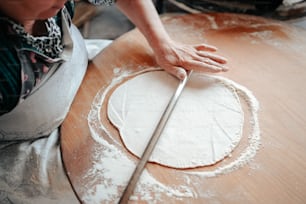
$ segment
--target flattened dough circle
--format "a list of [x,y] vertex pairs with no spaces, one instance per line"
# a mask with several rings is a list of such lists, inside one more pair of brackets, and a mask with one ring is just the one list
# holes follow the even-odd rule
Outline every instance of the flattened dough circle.
[[[233,87],[226,86],[219,80],[213,77],[193,73],[174,109],[160,138],[149,160],[167,166],[177,168],[188,168],[211,165],[225,158],[236,146],[240,140],[242,135],[242,129],[244,117],[239,98]],[[141,74],[125,82],[117,87],[112,94],[108,102],[107,113],[110,120],[118,129],[123,142],[126,148],[135,155],[139,157],[141,156],[163,112],[175,90],[178,84],[178,80],[172,76],[163,71],[154,71]]]

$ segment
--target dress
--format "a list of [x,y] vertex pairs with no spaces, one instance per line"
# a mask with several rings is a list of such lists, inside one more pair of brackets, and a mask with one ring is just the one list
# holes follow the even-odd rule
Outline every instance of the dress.
[[[88,62],[87,54],[84,42],[77,28],[71,24],[71,17],[73,13],[73,1],[68,1],[63,9],[54,18],[46,20],[46,26],[56,24],[60,30],[49,29],[49,38],[33,39],[26,33],[19,32],[19,26],[13,28],[12,35],[2,29],[8,26],[17,26],[4,16],[0,15],[0,91],[0,104],[1,108],[0,117],[0,203],[14,203],[18,204],[49,203],[79,203],[66,175],[63,167],[59,143],[60,133],[60,125],[69,111],[69,108],[85,74]],[[112,2],[104,0],[99,2],[108,4]],[[15,39],[16,33],[24,37]],[[51,45],[41,47],[41,42]],[[8,70],[6,66],[10,66]]]

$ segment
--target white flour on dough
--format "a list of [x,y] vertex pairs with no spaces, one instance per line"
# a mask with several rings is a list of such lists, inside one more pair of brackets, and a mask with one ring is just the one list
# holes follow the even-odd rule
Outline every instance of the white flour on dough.
[[[184,90],[151,156],[150,161],[159,163],[163,165],[178,168],[189,168],[201,166],[211,165],[225,158],[236,147],[240,140],[242,135],[242,128],[244,121],[244,116],[238,96],[233,87],[226,85],[216,78],[201,74],[193,73]],[[154,71],[141,74],[125,82],[116,88],[109,99],[107,111],[109,119],[118,129],[123,142],[128,150],[140,158],[163,112],[175,90],[178,84],[178,80],[172,76],[163,71]]]
[[[122,143],[116,139],[102,119],[106,115],[102,111],[101,107],[107,104],[107,95],[112,94],[111,90],[113,90],[126,79],[151,71],[160,71],[161,69],[153,67],[133,73],[127,71],[123,68],[117,68],[113,71],[116,75],[108,86],[102,87],[98,92],[92,103],[92,106],[88,115],[88,125],[91,132],[91,137],[99,144],[93,154],[91,160],[93,164],[84,174],[82,178],[90,181],[83,187],[84,191],[81,198],[86,203],[117,203],[122,193],[122,189],[126,186],[131,174],[137,163],[125,154],[127,153],[122,149]],[[208,76],[212,79],[229,87],[233,88],[243,102],[248,107],[244,110],[251,115],[245,119],[244,125],[249,124],[251,129],[246,135],[242,134],[247,140],[246,144],[239,143],[238,146],[243,150],[237,155],[231,156],[229,162],[221,162],[213,168],[210,166],[206,168],[194,168],[192,171],[183,169],[174,171],[178,178],[185,178],[181,184],[174,185],[170,185],[162,183],[158,180],[145,169],[131,198],[133,200],[152,204],[161,203],[167,200],[167,203],[177,203],[183,200],[189,200],[205,198],[214,196],[215,188],[204,186],[203,193],[199,190],[206,178],[218,176],[232,172],[242,167],[251,162],[260,146],[260,131],[258,117],[259,104],[252,92],[245,87],[229,79],[219,76]]]

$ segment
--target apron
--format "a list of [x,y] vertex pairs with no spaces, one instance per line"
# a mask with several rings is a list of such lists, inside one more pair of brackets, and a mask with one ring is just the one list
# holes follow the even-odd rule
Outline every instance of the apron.
[[[76,28],[72,26],[69,28],[68,21],[63,16],[63,39],[65,46],[65,50],[62,55],[62,58],[68,60],[59,67],[60,68],[50,69],[49,75],[43,83],[30,95],[24,101],[19,104],[10,112],[0,116],[0,140],[4,141],[17,140],[24,140],[38,138],[49,134],[62,123],[68,111],[86,70],[88,62],[86,49],[84,41]],[[25,64],[21,66],[28,66]],[[74,42],[72,47],[72,41]]]
[[10,112],[0,117],[0,203],[29,204],[42,203],[47,204],[52,203],[56,204],[79,203],[71,187],[62,165],[61,155],[59,145],[59,127],[67,114],[74,97],[81,83],[87,68],[88,61],[86,49],[83,39],[76,27],[68,25],[67,19],[63,18],[64,43],[66,44],[63,58],[68,58],[71,52],[71,58],[58,67],[44,83],[38,88],[20,104]]

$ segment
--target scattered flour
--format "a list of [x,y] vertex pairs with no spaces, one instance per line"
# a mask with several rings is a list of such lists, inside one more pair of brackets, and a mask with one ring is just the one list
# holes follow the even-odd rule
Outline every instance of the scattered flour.
[[[136,163],[126,155],[122,149],[122,144],[112,137],[109,131],[102,123],[100,111],[103,103],[105,103],[105,98],[107,94],[112,88],[120,83],[127,77],[132,77],[144,72],[158,70],[158,68],[150,68],[136,73],[122,72],[116,69],[116,76],[108,86],[102,88],[97,94],[93,102],[88,118],[88,122],[92,137],[98,144],[92,157],[93,165],[86,173],[83,179],[89,181],[84,188],[83,195],[81,199],[87,203],[113,203],[119,199],[136,165]],[[185,198],[194,198],[198,197],[197,190],[191,187],[192,182],[196,182],[198,178],[203,179],[231,172],[247,164],[255,155],[260,145],[260,134],[257,113],[259,106],[257,100],[248,89],[226,78],[216,76],[215,78],[225,84],[235,88],[240,98],[246,101],[251,115],[251,124],[252,128],[248,137],[248,145],[233,162],[221,166],[213,170],[204,171],[195,169],[192,171],[181,170],[177,173],[185,178],[183,183],[179,185],[171,186],[164,184],[157,180],[145,169],[130,200],[143,201],[147,203],[161,203],[165,197],[171,198],[174,203]],[[109,141],[101,137],[101,132],[108,137]],[[206,196],[210,196],[214,193],[208,190]]]
[[[242,135],[242,128],[244,121],[244,117],[239,98],[233,88],[210,76],[196,73],[191,76],[175,107],[149,160],[167,166],[177,168],[191,168],[212,165],[225,158],[236,146],[239,142]],[[180,81],[164,71],[156,71],[154,72],[147,72],[137,76],[119,85],[112,93],[108,101],[107,110],[107,116],[120,132],[121,139],[127,149],[140,158],[163,112]]]

